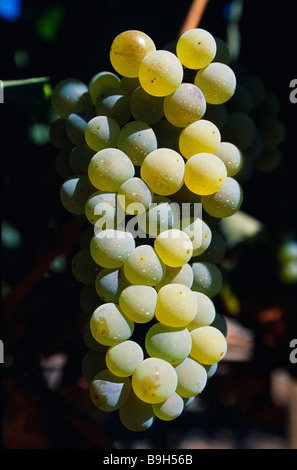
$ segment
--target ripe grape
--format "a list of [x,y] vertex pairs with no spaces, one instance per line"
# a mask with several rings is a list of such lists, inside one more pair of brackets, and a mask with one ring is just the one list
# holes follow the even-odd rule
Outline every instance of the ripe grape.
[[173,283],[162,286],[158,292],[155,314],[156,319],[161,323],[167,326],[174,327],[183,327],[190,323],[194,319],[197,312],[197,300],[193,291],[188,287],[184,285],[176,283]]

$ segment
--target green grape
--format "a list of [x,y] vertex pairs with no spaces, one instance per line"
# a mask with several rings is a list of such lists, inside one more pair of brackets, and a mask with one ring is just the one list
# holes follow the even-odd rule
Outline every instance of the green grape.
[[140,166],[147,155],[151,152],[157,149],[158,145],[157,139],[155,134],[152,128],[147,124],[143,122],[137,121],[131,121],[122,127],[118,137],[117,144],[117,148],[121,150],[126,153],[131,160],[135,166]]
[[241,168],[243,163],[243,159],[242,152],[235,145],[230,142],[220,142],[216,151],[215,150],[215,155],[221,159],[225,165],[227,170],[227,176],[231,177],[235,175],[239,172]]
[[102,370],[106,369],[105,356],[103,352],[101,353],[90,350],[88,350],[84,356],[82,360],[82,374],[88,383],[91,383],[92,380],[96,374]]
[[187,325],[187,330],[191,331],[201,326],[211,325],[214,320],[216,313],[215,307],[213,302],[205,293],[195,291],[194,293],[196,297],[197,301],[198,307],[196,315],[192,321],[192,322]]
[[85,211],[85,205],[87,200],[90,196],[96,189],[88,179],[87,175],[75,175],[66,179],[62,185],[60,189],[60,197],[62,204],[66,210],[72,214],[79,215],[84,215]]
[[88,220],[93,225],[98,229],[104,229],[108,228],[111,229],[115,228],[115,224],[122,221],[123,217],[117,210],[117,193],[109,192],[110,193],[105,193],[101,191],[96,191],[87,199],[85,206],[85,213]]
[[126,277],[131,284],[138,285],[154,286],[162,280],[164,276],[166,268],[164,264],[154,249],[154,248],[149,245],[144,244],[136,247],[131,251],[124,264],[124,272]]
[[140,85],[138,77],[139,76],[131,78],[129,77],[123,77],[125,76],[121,77],[121,88],[128,92],[130,96],[135,89],[140,86]]
[[218,368],[218,363],[213,363],[215,364],[208,365],[204,364],[203,366],[205,367],[207,374],[207,379],[211,378],[216,372]]
[[66,127],[66,119],[64,119],[60,117],[58,117],[51,123],[49,131],[49,138],[51,143],[57,148],[61,150],[66,150],[71,149],[73,145],[69,138],[67,134]]
[[95,282],[95,287],[97,294],[103,301],[108,302],[118,303],[121,292],[129,285],[129,283],[125,276],[122,268],[118,269],[111,269],[103,268],[96,277]]
[[196,121],[184,128],[181,132],[179,140],[179,146],[181,154],[187,159],[196,154],[201,153],[213,153],[216,151],[221,140],[221,135],[219,129],[211,122],[204,119],[199,119],[201,120]]
[[145,338],[145,348],[150,357],[157,357],[165,360],[171,364],[175,365],[181,362],[189,355],[192,346],[191,335],[186,327],[173,327],[167,326],[161,323],[155,323],[147,332]]
[[164,50],[155,50],[157,51],[150,52],[144,57],[139,66],[138,75],[141,86],[146,92],[154,96],[165,96],[174,92],[181,83],[183,79],[183,68],[181,63],[174,53]]
[[191,289],[184,285],[176,283],[171,283],[160,288],[157,295],[157,301],[155,313],[156,319],[161,323],[167,326],[176,327],[183,327],[190,323],[194,319],[197,312],[197,300],[195,294]]
[[231,53],[230,49],[228,45],[225,41],[218,37],[214,37],[216,44],[217,48],[216,49],[216,53],[212,61],[213,62],[220,62],[229,65],[231,61]]
[[53,109],[58,115],[64,119],[67,119],[70,114],[79,110],[84,109],[92,109],[92,104],[90,96],[88,91],[88,87],[85,83],[80,80],[72,78],[64,79],[57,83],[54,87],[51,96],[51,105]]
[[210,326],[212,326],[216,328],[226,337],[227,335],[227,323],[225,317],[217,312],[216,311],[215,317],[213,321]]
[[256,132],[256,126],[252,118],[248,114],[240,112],[233,112],[228,115],[227,121],[222,131],[222,140],[229,142],[231,142],[238,147],[241,151],[245,150],[251,146],[255,138]]
[[144,122],[150,125],[154,124],[161,120],[164,116],[164,112],[163,107],[164,97],[154,96],[148,93],[140,86],[132,91],[130,104],[131,108],[131,112],[133,116],[136,120]]
[[268,116],[260,121],[257,126],[257,129],[262,139],[265,148],[271,148],[275,147],[279,145],[284,141],[286,133],[285,125],[283,123],[280,119],[276,117],[272,117]]
[[169,398],[175,391],[177,386],[177,375],[173,366],[163,359],[157,358],[146,358],[139,364],[137,366],[132,376],[132,388],[135,394],[140,399],[147,403],[153,404],[162,402]]
[[174,283],[182,284],[190,288],[191,288],[193,281],[193,272],[191,267],[187,262],[181,266],[177,267],[166,266],[166,271],[164,276],[161,282],[154,287],[158,292],[162,286],[169,284]]
[[97,152],[103,149],[111,147],[115,147],[117,142],[118,136],[120,132],[120,127],[118,123],[112,118],[107,116],[96,116],[88,122],[85,131],[85,138],[86,142],[91,149]]
[[219,218],[229,217],[235,213],[240,209],[242,203],[243,197],[243,193],[242,189],[240,185],[235,179],[231,177],[227,177],[223,185],[216,193],[207,195],[202,197],[202,202],[204,210],[210,215],[214,217]]
[[137,177],[133,177],[124,182],[121,186],[118,191],[118,200],[122,207],[126,212],[128,214],[135,214],[135,210],[139,214],[147,211],[149,207],[153,200],[153,194],[151,190],[147,185],[142,179]]
[[202,118],[206,110],[206,103],[204,95],[198,87],[191,83],[181,83],[177,89],[171,94],[164,98],[164,113],[167,120],[172,124],[178,127],[185,127]]
[[94,187],[102,191],[117,192],[122,184],[128,179],[133,177],[135,173],[135,169],[133,164],[128,156],[120,150],[115,148],[107,148],[96,153],[91,160],[88,169],[88,175],[90,180]]
[[115,375],[121,377],[127,377],[132,375],[136,368],[138,364],[142,362],[144,358],[144,354],[142,349],[140,345],[134,341],[127,340],[109,348],[106,354],[106,364],[109,370]]
[[212,235],[211,229],[209,227],[202,219],[198,218],[195,219],[191,218],[192,219],[181,220],[183,232],[187,234],[191,240],[193,246],[193,250],[192,255],[194,257],[199,255],[206,251],[210,244],[211,243]]
[[77,280],[83,284],[93,284],[100,269],[98,265],[94,260],[91,255],[89,249],[84,249],[77,252],[72,259],[71,266],[72,273],[76,280]]
[[195,85],[199,87],[204,95],[207,103],[216,105],[226,103],[233,95],[236,88],[236,77],[232,69],[228,65],[218,62],[212,62],[207,66],[198,71],[194,81]]
[[178,378],[178,382],[176,392],[182,397],[186,398],[190,398],[199,394],[203,391],[206,385],[207,381],[207,375],[205,367],[191,357],[186,357],[184,361],[177,365],[175,368],[176,373]]
[[220,233],[216,230],[212,229],[212,237],[211,242],[208,248],[203,253],[199,255],[199,261],[204,261],[209,262],[213,264],[219,264],[223,259],[225,255],[226,251],[226,243],[224,239]]
[[131,391],[131,384],[128,377],[119,377],[113,374],[107,369],[103,369],[94,376],[90,384],[90,396],[93,403],[96,407],[103,411],[110,412],[117,410],[125,403]]
[[94,234],[91,240],[90,247],[90,251],[92,256],[98,265],[104,268],[110,268],[112,269],[121,267],[135,247],[135,241],[133,235],[129,232],[121,230],[105,229]]
[[121,79],[115,74],[111,72],[107,71],[103,71],[94,75],[90,81],[88,87],[92,102],[95,105],[97,97],[100,93],[108,88],[121,88]]
[[170,421],[180,416],[184,408],[184,402],[182,397],[178,393],[174,392],[174,394],[162,403],[153,404],[152,406],[155,414],[159,419],[166,421]]
[[150,205],[146,213],[138,214],[137,217],[138,223],[141,229],[151,237],[155,237],[165,230],[171,229],[175,224],[178,218],[178,214],[177,210],[176,205],[167,198],[163,196],[155,196],[153,201]]
[[95,153],[86,143],[83,143],[73,147],[69,155],[69,165],[71,169],[74,174],[88,174],[88,167],[91,160]]
[[107,116],[113,119],[121,126],[127,123],[131,116],[130,103],[130,97],[128,93],[122,89],[118,88],[107,88],[99,93],[96,99],[95,105],[95,109],[98,116]]
[[140,171],[141,178],[145,181],[154,193],[163,196],[167,196],[173,194],[180,189],[184,180],[185,164],[181,155],[177,152],[171,149],[165,148],[158,148],[147,155],[144,160],[141,166]]
[[152,126],[154,131],[157,138],[159,148],[169,148],[178,152],[179,152],[179,137],[182,129],[173,125],[166,119],[162,119],[157,123]]
[[203,117],[206,120],[210,121],[217,126],[221,133],[227,121],[228,117],[228,112],[227,108],[225,104],[215,105],[214,105],[207,103],[206,111]]
[[253,117],[257,123],[258,122],[268,116],[273,117],[277,117],[280,111],[281,106],[279,98],[274,94],[270,92],[266,92],[264,99],[260,104],[253,109]]
[[129,339],[133,333],[134,329],[134,322],[126,317],[120,308],[118,304],[110,302],[100,305],[93,313],[90,320],[90,330],[96,341],[105,346],[113,346]]
[[193,279],[192,290],[194,291],[201,292],[208,296],[212,298],[219,293],[222,287],[223,283],[223,279],[222,274],[219,268],[215,265],[211,263],[205,262],[194,262],[192,265],[193,274],[194,278]]
[[227,344],[225,336],[216,328],[212,326],[202,326],[190,332],[192,339],[192,347],[190,355],[197,361],[203,364],[210,365],[218,362],[223,359],[226,353],[227,349]]
[[143,401],[136,396],[132,391],[128,398],[123,405],[119,408],[119,416],[120,420],[124,427],[131,431],[136,432],[142,432],[150,428],[154,422],[155,416],[152,405]]
[[179,59],[184,66],[190,69],[200,69],[207,66],[214,58],[217,50],[216,42],[213,36],[207,31],[201,28],[193,28],[183,33],[178,39],[176,47],[176,53]]
[[95,115],[93,110],[87,109],[82,109],[84,110],[79,110],[70,114],[66,120],[66,132],[70,141],[74,145],[79,145],[85,143],[85,131],[87,124]]
[[88,320],[85,324],[83,331],[83,338],[84,342],[88,349],[95,352],[99,353],[103,353],[105,354],[108,348],[108,346],[102,344],[97,341],[94,337],[91,331],[90,323],[90,319],[88,319]]
[[227,176],[227,170],[225,165],[220,158],[213,154],[203,152],[192,156],[186,163],[185,168],[185,184],[190,191],[201,196],[210,195],[216,193],[225,183]]
[[119,300],[119,304],[122,310],[128,318],[136,323],[146,323],[152,320],[154,317],[157,299],[157,293],[155,289],[151,286],[143,285],[130,285],[125,288],[120,294]]
[[102,302],[95,288],[94,284],[84,284],[81,289],[80,294],[80,296],[79,300],[80,306],[86,315],[90,316],[93,312]]
[[179,267],[183,265],[189,261],[192,256],[193,250],[193,246],[192,242],[190,238],[186,233],[181,230],[177,229],[170,229],[162,232],[158,235],[154,242],[154,247],[158,255],[166,265],[173,267]]
[[138,77],[140,63],[146,55],[156,49],[155,45],[151,38],[143,32],[136,30],[129,30],[121,33],[113,40],[110,51],[110,61],[116,72],[126,77],[133,78]]

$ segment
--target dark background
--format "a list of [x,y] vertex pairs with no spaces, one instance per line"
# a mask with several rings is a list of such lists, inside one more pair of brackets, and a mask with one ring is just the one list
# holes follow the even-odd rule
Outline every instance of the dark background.
[[[55,449],[154,448],[171,449],[182,445],[218,448],[288,448],[288,405],[273,402],[271,388],[271,378],[275,370],[281,370],[291,378],[296,377],[296,366],[289,362],[289,341],[297,337],[296,318],[296,285],[287,285],[279,279],[276,251],[281,238],[287,234],[297,237],[296,202],[296,124],[297,106],[289,102],[289,82],[297,76],[295,23],[296,7],[293,2],[249,1],[245,2],[240,24],[241,42],[240,59],[249,73],[259,76],[281,102],[280,116],[286,127],[286,138],[282,145],[283,160],[279,168],[271,173],[255,172],[243,187],[245,196],[242,209],[265,225],[265,236],[234,248],[227,253],[234,266],[228,273],[228,279],[240,303],[240,312],[236,319],[239,325],[252,332],[254,356],[248,361],[230,360],[209,383],[199,406],[172,423],[156,422],[151,430],[138,437],[121,428],[117,416],[96,412],[89,403],[88,392],[81,377],[81,360],[85,351],[81,332],[86,319],[79,306],[79,285],[72,277],[70,266],[72,256],[77,251],[82,230],[81,223],[64,212],[59,199],[59,189],[62,182],[56,171],[56,151],[45,136],[52,115],[41,85],[5,88],[4,104],[0,104],[1,121],[2,235],[2,280],[3,308],[1,337],[5,347],[5,363],[2,367],[3,447],[10,449]],[[99,71],[112,70],[109,61],[109,47],[116,34],[128,29],[139,29],[151,36],[158,49],[176,37],[191,4],[188,0],[174,4],[168,0],[145,3],[130,0],[92,1],[83,2],[23,1],[20,17],[14,22],[1,19],[1,81],[46,76],[53,87],[62,78],[76,77],[87,82]],[[210,1],[199,26],[226,40],[226,0]],[[231,313],[218,298],[218,309],[228,317]],[[58,379],[58,385],[50,386],[48,376]],[[51,263],[58,255],[62,256],[55,268]]]

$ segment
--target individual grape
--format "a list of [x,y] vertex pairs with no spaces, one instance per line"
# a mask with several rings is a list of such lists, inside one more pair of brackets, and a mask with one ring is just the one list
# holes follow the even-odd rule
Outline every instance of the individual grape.
[[131,116],[130,103],[130,97],[128,93],[124,90],[116,87],[117,88],[108,88],[100,92],[97,96],[95,104],[95,109],[98,116],[107,116],[113,119],[121,126],[127,123]]
[[217,48],[216,49],[216,53],[212,61],[213,62],[220,62],[229,65],[231,61],[231,53],[230,49],[228,45],[225,41],[220,38],[215,36],[214,38],[216,43]]
[[184,285],[176,283],[171,283],[160,288],[157,295],[157,301],[155,313],[155,318],[161,323],[167,326],[174,327],[183,327],[190,323],[194,319],[197,312],[197,300],[195,294],[191,289]]
[[230,142],[220,142],[216,151],[215,150],[215,155],[221,159],[225,165],[227,170],[227,176],[231,177],[235,175],[239,172],[241,168],[243,163],[243,159],[242,152],[235,145]]
[[141,121],[146,123],[150,125],[154,124],[161,120],[164,116],[164,111],[163,107],[164,97],[154,96],[148,93],[140,86],[132,91],[130,103],[131,112],[135,120]]
[[132,336],[134,329],[134,322],[126,317],[120,308],[118,304],[110,302],[100,305],[93,313],[90,320],[90,329],[93,336],[97,342],[105,346],[113,346],[127,340]]
[[117,141],[120,131],[120,127],[118,123],[112,118],[107,116],[96,116],[88,122],[85,131],[85,138],[86,142],[91,149],[97,152],[103,149],[116,146]]
[[131,431],[136,432],[142,432],[150,428],[154,422],[155,416],[152,405],[143,401],[136,396],[132,391],[128,398],[119,410],[119,416],[120,420],[124,427]]
[[222,274],[219,268],[215,265],[211,263],[205,262],[194,262],[192,265],[193,275],[193,279],[192,290],[194,291],[201,292],[211,298],[217,295],[220,291],[222,287],[223,283],[223,279]]
[[85,205],[87,200],[90,196],[96,189],[88,179],[87,175],[75,175],[66,179],[62,185],[60,189],[60,197],[62,204],[66,210],[72,214],[79,215],[84,215],[85,211]]
[[213,302],[210,297],[203,293],[195,291],[194,293],[196,297],[197,301],[198,307],[196,315],[192,321],[192,322],[187,325],[187,330],[191,331],[201,326],[211,325],[214,320],[216,313],[215,307]]
[[119,299],[119,304],[122,310],[128,318],[136,323],[146,323],[152,320],[154,317],[157,299],[157,293],[155,289],[151,286],[143,285],[130,285],[125,288],[121,293]]
[[164,276],[166,268],[164,264],[154,249],[154,248],[149,245],[144,244],[136,247],[131,251],[124,264],[124,274],[131,284],[138,285],[154,286],[162,280]]
[[167,198],[163,196],[155,196],[153,201],[150,205],[146,213],[138,214],[137,218],[140,228],[151,237],[155,237],[165,230],[173,228],[178,218],[178,212],[175,204],[173,203]]
[[126,153],[131,160],[135,166],[140,166],[147,155],[151,152],[157,149],[158,145],[157,139],[155,134],[152,128],[147,124],[143,122],[139,121],[131,121],[122,127],[118,137],[117,144],[117,148],[121,150]]
[[67,119],[70,114],[77,111],[81,109],[92,109],[92,104],[90,96],[88,91],[88,87],[85,83],[78,79],[72,78],[63,79],[54,86],[51,96],[51,105],[53,109],[58,115],[64,119]]
[[190,355],[197,361],[203,364],[210,365],[218,362],[222,360],[226,353],[227,349],[227,344],[225,336],[216,328],[212,326],[203,326],[191,331],[192,343],[192,347]]
[[142,349],[140,345],[134,341],[127,340],[109,348],[106,354],[106,364],[109,370],[115,375],[121,377],[127,377],[132,375],[138,364],[142,362],[144,358],[144,354]]
[[90,81],[88,87],[92,102],[95,105],[97,97],[100,93],[108,88],[121,88],[121,79],[117,75],[112,72],[107,71],[103,71],[94,75]]
[[256,132],[256,126],[252,118],[248,114],[240,112],[234,112],[229,114],[226,124],[222,131],[222,140],[224,141],[231,142],[238,147],[241,151],[245,150],[251,146],[255,138]]
[[137,30],[129,30],[121,33],[113,40],[110,51],[110,61],[114,69],[120,74],[126,77],[133,78],[138,77],[140,63],[147,54],[156,50],[155,44],[147,34]]
[[218,368],[218,363],[213,363],[215,364],[208,365],[204,364],[203,366],[205,367],[207,374],[207,379],[211,378],[216,372]]
[[215,194],[220,188],[222,188],[227,178],[227,170],[225,165],[219,157],[213,154],[202,152],[192,156],[188,159],[185,165],[185,184],[190,191],[203,197],[204,196]]
[[105,354],[108,348],[108,346],[102,344],[97,341],[94,337],[91,331],[90,323],[90,319],[88,319],[88,320],[85,324],[83,331],[83,338],[84,342],[88,349],[95,352],[100,353],[104,353],[105,356]]
[[214,319],[210,326],[212,326],[216,328],[226,337],[227,335],[227,323],[225,317],[217,312]]
[[283,142],[285,137],[286,131],[285,127],[283,123],[279,118],[275,117],[270,117],[270,116],[261,120],[257,125],[257,129],[262,139],[265,148],[271,148],[275,147],[279,145]]
[[105,353],[101,353],[90,350],[88,350],[84,356],[82,360],[82,366],[81,366],[83,378],[84,377],[89,384],[92,380],[96,374],[102,370],[106,369],[105,357]]
[[117,198],[117,193],[109,192],[95,191],[88,199],[85,206],[85,213],[88,220],[94,226],[99,229],[115,229],[116,223],[122,221],[123,217],[118,211]]
[[72,273],[76,280],[77,280],[83,284],[93,284],[100,269],[98,265],[94,260],[91,255],[89,249],[84,249],[77,252],[72,259],[71,266]]
[[128,377],[119,377],[111,373],[108,369],[104,369],[96,374],[93,378],[90,384],[90,396],[93,403],[96,407],[103,411],[110,412],[117,410],[125,403],[131,391],[131,385]]
[[218,62],[212,62],[207,66],[198,71],[193,83],[200,88],[205,97],[207,103],[216,105],[226,103],[233,95],[236,88],[236,77],[232,69],[228,65]]
[[125,76],[121,77],[121,88],[123,89],[131,95],[134,90],[138,87],[140,86],[138,76],[136,77],[130,78],[132,77],[123,77]]
[[212,235],[211,229],[209,227],[203,220],[199,218],[194,219],[190,218],[187,223],[184,219],[181,220],[183,232],[188,235],[193,245],[192,258],[199,255],[206,251],[210,244],[211,243]]
[[214,58],[216,53],[217,48],[215,39],[209,32],[201,28],[193,28],[183,33],[178,39],[176,47],[176,53],[179,59],[184,66],[190,69],[200,69],[207,66]]
[[206,385],[207,381],[207,374],[205,369],[202,364],[190,357],[186,357],[184,361],[174,367],[178,378],[178,382],[177,386],[176,391],[180,396],[186,398],[190,398],[199,394],[203,391]]
[[104,268],[110,268],[112,269],[121,267],[135,247],[135,241],[133,235],[129,232],[121,230],[105,229],[94,234],[91,240],[90,247],[90,251],[92,256],[98,265]]
[[166,271],[164,276],[161,282],[154,287],[158,291],[165,285],[172,283],[182,284],[190,288],[191,288],[193,281],[193,272],[191,266],[187,263],[186,263],[179,267],[174,267],[166,266]]
[[150,52],[144,57],[140,64],[138,74],[140,84],[146,92],[154,96],[165,96],[174,92],[181,83],[183,79],[183,67],[176,55],[166,50],[155,50],[157,51]]
[[176,127],[185,127],[202,118],[206,110],[206,103],[204,95],[198,87],[191,83],[181,83],[177,89],[172,94],[168,95],[164,98],[164,113],[167,120]]
[[158,255],[166,265],[173,267],[179,267],[183,265],[189,261],[192,255],[193,251],[193,246],[192,242],[190,238],[186,233],[181,230],[177,229],[170,229],[162,232],[157,236],[154,242],[154,247]]
[[221,140],[221,135],[219,129],[211,122],[204,119],[200,119],[199,121],[196,121],[184,128],[181,132],[179,140],[179,146],[181,154],[187,159],[196,154],[201,153],[213,153],[216,151]]
[[154,131],[157,138],[159,148],[169,148],[178,152],[179,152],[179,139],[181,128],[177,127],[173,125],[166,119],[162,119],[157,123],[152,126]]
[[118,149],[114,148],[106,148],[96,153],[91,160],[88,169],[88,175],[90,180],[94,187],[102,191],[117,192],[123,183],[134,176],[135,172],[134,166],[130,159],[125,153]]
[[95,116],[93,110],[87,109],[83,109],[72,113],[67,117],[65,127],[66,125],[66,132],[69,139],[72,144],[77,146],[78,145],[85,143],[85,130],[88,122]]
[[152,405],[155,415],[160,419],[166,421],[170,421],[180,416],[184,408],[184,403],[183,399],[176,391],[173,395],[163,402]]
[[207,195],[202,197],[202,202],[204,210],[210,215],[217,218],[222,218],[229,217],[235,213],[240,209],[242,203],[243,197],[243,193],[242,189],[240,185],[235,179],[231,177],[227,177],[223,185],[216,193]]
[[226,244],[225,240],[222,236],[217,230],[213,229],[212,232],[212,237],[211,242],[209,246],[203,253],[199,255],[199,261],[204,261],[209,262],[213,264],[219,264],[223,259],[225,255],[226,251]]
[[69,155],[69,165],[71,169],[74,174],[88,174],[88,167],[91,160],[95,153],[86,143],[83,143],[73,147]]
[[125,276],[122,268],[117,269],[113,269],[103,268],[97,275],[95,281],[95,287],[97,294],[103,301],[108,302],[118,303],[121,292],[129,285],[129,283]]
[[177,382],[177,375],[173,366],[163,359],[157,358],[146,358],[139,364],[137,366],[132,376],[132,388],[137,397],[147,403],[153,404],[162,402],[169,398],[176,390]]
[[137,177],[133,177],[124,182],[121,186],[118,191],[118,200],[122,207],[126,212],[128,214],[135,214],[135,210],[139,214],[147,211],[149,207],[153,200],[153,194],[151,190],[147,185],[142,179]]
[[280,111],[281,106],[279,98],[273,93],[269,92],[266,92],[264,100],[257,106],[253,109],[252,114],[253,119],[258,123],[260,121],[268,116],[273,117],[277,117]]
[[175,365],[181,362],[189,355],[192,346],[191,335],[186,327],[173,327],[167,326],[161,323],[155,323],[147,332],[145,338],[145,348],[150,357],[157,357],[165,360],[171,364]]
[[80,293],[80,297],[79,300],[80,306],[86,315],[90,316],[97,307],[102,304],[102,302],[95,288],[94,284],[84,284],[81,289]]
[[49,137],[50,141],[54,146],[60,150],[66,150],[71,149],[73,145],[69,138],[67,134],[66,127],[66,119],[64,119],[60,117],[58,117],[51,123],[49,131]]
[[140,171],[141,178],[145,181],[154,193],[163,196],[167,196],[173,194],[181,188],[184,179],[185,165],[183,158],[179,153],[171,149],[165,148],[158,148],[147,155],[144,160],[141,166]]

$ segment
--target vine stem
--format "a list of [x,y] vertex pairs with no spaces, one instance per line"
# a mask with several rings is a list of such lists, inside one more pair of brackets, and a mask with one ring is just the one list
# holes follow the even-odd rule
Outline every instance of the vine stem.
[[185,19],[179,31],[178,36],[179,37],[185,32],[191,29],[196,28],[197,28],[200,22],[205,10],[209,0],[193,0]]

